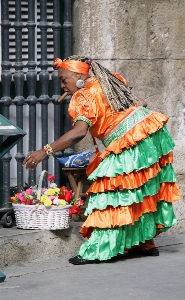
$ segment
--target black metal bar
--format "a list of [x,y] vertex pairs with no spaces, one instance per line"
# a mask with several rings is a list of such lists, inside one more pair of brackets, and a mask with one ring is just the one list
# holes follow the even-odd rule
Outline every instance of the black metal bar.
[[64,31],[64,45],[65,47],[64,52],[64,56],[65,58],[71,55],[72,53],[72,30],[73,26],[72,21],[72,9],[71,0],[64,0],[64,21],[63,25]]
[[[11,64],[9,60],[9,29],[11,25],[9,21],[9,11],[8,0],[1,0],[1,24],[2,28],[1,41],[3,41],[2,46],[2,74],[1,76],[3,92],[3,96],[0,102],[0,103],[4,103],[3,111],[3,115],[7,118],[9,118],[9,106],[11,105],[12,101],[10,97],[10,88],[12,76],[10,70]],[[2,159],[3,163],[3,198],[1,202],[2,205],[10,206],[9,202],[10,196],[10,162],[12,158],[11,154],[7,153]]]
[[[39,75],[39,77],[41,85],[41,95],[39,98],[43,100],[41,108],[42,122],[42,147],[48,143],[48,106],[50,99],[48,95],[49,74],[48,69],[49,64],[47,60],[47,30],[49,26],[47,22],[47,1],[45,0],[40,0],[40,22],[38,26],[40,28],[41,32],[41,60],[40,65],[41,71]],[[46,159],[42,162],[42,166],[43,170],[48,170],[48,159]],[[46,186],[47,182],[45,177],[45,179],[42,183]]]
[[[71,0],[64,0],[64,21],[63,25],[64,31],[64,56],[65,58],[71,55],[72,53],[72,30],[73,26],[72,21],[72,17]],[[65,130],[66,132],[70,130],[71,128],[71,122],[68,113],[68,108],[71,97],[66,97],[65,104]],[[70,147],[64,151],[64,155],[66,156],[71,155],[74,153],[73,149]]]
[[[16,0],[15,3],[15,21],[14,25],[15,31],[15,41],[16,53],[15,51],[16,58],[14,66],[15,68],[15,72],[13,77],[14,79],[15,85],[16,95],[15,99],[18,101],[16,105],[16,115],[17,125],[21,128],[23,128],[23,106],[25,102],[24,99],[23,94],[24,76],[23,69],[24,65],[22,62],[22,29],[24,26],[22,22],[21,7],[21,0]],[[15,158],[17,162],[17,187],[20,191],[23,187],[23,168],[22,163],[25,157],[23,153],[23,140],[21,140],[17,145],[17,152]]]
[[[58,139],[60,136],[60,104],[57,100],[59,99],[60,95],[60,81],[58,77],[58,72],[56,68],[55,67],[52,73],[53,89],[53,93],[54,93],[52,97],[54,100],[54,140]],[[58,0],[54,0],[53,3],[53,22],[51,26],[53,30],[53,35],[54,55],[54,59],[61,56],[60,55],[60,33],[61,25],[59,21],[60,21],[60,1]],[[60,166],[57,160],[55,160],[54,165],[54,171],[56,179],[56,183],[59,187],[60,183]],[[59,157],[63,154],[60,152],[56,152],[54,157]]]
[[[29,155],[32,151],[36,150],[36,107],[37,99],[35,95],[36,86],[37,78],[37,74],[35,69],[36,65],[35,58],[35,29],[36,25],[35,20],[35,13],[36,5],[35,1],[31,0],[28,0],[28,21],[26,27],[27,25],[28,31],[28,64],[27,62],[28,71],[26,75],[27,82],[28,88],[28,95],[29,95],[27,99],[29,102],[29,144],[28,153]],[[29,177],[28,181],[30,186],[36,183],[36,171],[34,170],[29,172]]]

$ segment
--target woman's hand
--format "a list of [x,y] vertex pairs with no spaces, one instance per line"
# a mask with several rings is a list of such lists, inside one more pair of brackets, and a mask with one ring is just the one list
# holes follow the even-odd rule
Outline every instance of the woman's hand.
[[34,170],[41,161],[45,159],[47,155],[46,154],[45,150],[43,149],[41,149],[33,152],[24,159],[23,164],[24,165],[26,165],[26,169]]
[[[82,121],[78,121],[75,125],[74,128],[69,131],[52,143],[50,145],[54,153],[58,151],[61,151],[77,143],[82,139],[84,138],[87,132],[88,126],[86,122]],[[38,163],[45,159],[47,155],[44,149],[42,149],[33,152],[24,159],[23,164],[24,165],[26,165],[26,169],[34,170],[37,166]]]

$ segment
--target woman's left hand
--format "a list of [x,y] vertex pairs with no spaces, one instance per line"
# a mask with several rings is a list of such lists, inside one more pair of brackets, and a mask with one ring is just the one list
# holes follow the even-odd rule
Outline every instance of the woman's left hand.
[[43,149],[41,149],[33,152],[24,159],[23,164],[24,165],[26,165],[26,169],[34,170],[41,161],[45,159],[47,155],[46,154],[45,150]]

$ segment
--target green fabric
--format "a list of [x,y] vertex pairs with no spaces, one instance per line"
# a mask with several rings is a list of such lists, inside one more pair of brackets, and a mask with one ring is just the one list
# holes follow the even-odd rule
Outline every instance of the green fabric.
[[143,214],[138,221],[135,222],[134,225],[128,225],[122,226],[118,228],[104,229],[95,228],[92,233],[89,239],[82,244],[80,248],[78,253],[83,259],[94,260],[94,259],[105,260],[109,259],[115,256],[119,253],[124,253],[124,249],[127,248],[128,249],[135,245],[139,245],[140,242],[144,242],[151,239],[155,236],[156,232],[156,224],[161,224],[168,227],[176,225],[177,223],[173,210],[171,203],[160,202],[158,208],[160,212]]
[[89,197],[88,205],[85,212],[85,215],[92,213],[93,209],[97,209],[101,210],[105,209],[108,205],[110,205],[114,207],[123,206],[127,206],[136,203],[142,202],[144,197],[146,196],[150,196],[155,195],[158,191],[160,187],[160,183],[165,182],[174,182],[176,181],[176,177],[173,168],[170,163],[169,164],[165,166],[157,176],[151,179],[143,185],[136,189],[128,189],[112,191],[105,192],[93,194]]
[[156,224],[161,224],[165,226],[165,227],[169,227],[177,225],[177,221],[175,216],[172,203],[169,203],[165,201],[162,201],[157,203],[157,210],[154,214]]
[[159,158],[163,155],[167,154],[172,151],[175,145],[169,133],[164,125],[163,128],[151,135],[147,138],[137,143],[137,145],[128,149],[124,149],[120,154],[116,154],[112,153],[103,160],[95,170],[88,178],[89,180],[94,181],[99,177],[115,177],[120,174],[126,173],[127,174],[135,170],[140,170],[144,168],[147,168],[153,164],[159,161]]

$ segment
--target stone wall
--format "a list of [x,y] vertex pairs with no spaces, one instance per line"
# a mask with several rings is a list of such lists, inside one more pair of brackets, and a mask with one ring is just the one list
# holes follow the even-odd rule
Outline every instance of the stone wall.
[[132,87],[134,93],[146,99],[149,108],[166,113],[169,117],[168,127],[176,143],[174,168],[177,174],[178,183],[180,187],[183,200],[175,204],[176,214],[179,220],[179,225],[175,230],[185,230],[185,134],[185,52],[184,44],[185,38],[185,0],[100,0],[96,1],[90,0],[74,0],[73,5],[73,22],[74,26],[73,51],[74,54],[83,54],[97,60],[103,65],[113,71],[121,73],[129,82]]

